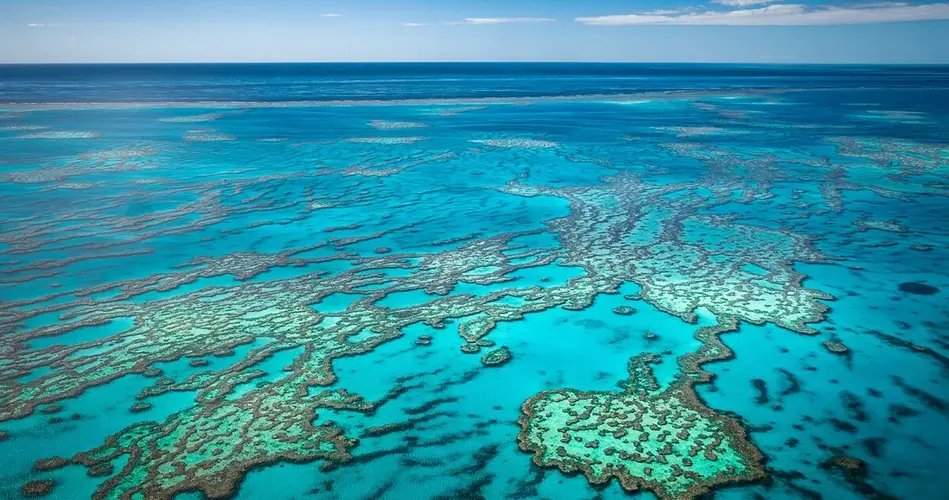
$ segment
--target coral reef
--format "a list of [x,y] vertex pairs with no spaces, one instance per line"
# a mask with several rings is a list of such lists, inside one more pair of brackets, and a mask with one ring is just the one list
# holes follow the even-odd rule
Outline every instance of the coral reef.
[[185,136],[184,140],[188,142],[226,142],[235,141],[238,139],[234,136],[223,134],[216,134],[204,133],[200,134],[197,133]]
[[402,129],[425,128],[429,127],[428,124],[417,122],[396,121],[378,120],[374,120],[369,123],[370,127],[380,130],[397,130]]
[[618,306],[612,310],[614,313],[621,316],[631,316],[637,312],[635,308],[628,306]]
[[[213,499],[233,496],[248,471],[280,462],[311,463],[337,469],[363,462],[355,435],[366,440],[419,429],[437,405],[453,403],[457,394],[443,395],[405,410],[408,420],[362,427],[335,424],[337,412],[369,415],[414,386],[400,379],[388,394],[372,401],[336,387],[340,363],[406,337],[401,348],[415,356],[479,354],[481,363],[470,377],[512,360],[510,345],[522,361],[522,343],[494,329],[536,313],[581,311],[612,295],[602,320],[629,327],[658,310],[697,326],[695,349],[679,357],[670,383],[651,375],[659,356],[628,351],[630,376],[613,391],[571,386],[537,393],[521,405],[519,444],[540,468],[581,474],[596,485],[615,479],[628,491],[648,490],[661,498],[692,498],[717,488],[765,479],[762,454],[748,439],[739,417],[710,407],[696,395],[696,386],[713,378],[702,366],[732,355],[719,337],[744,325],[774,325],[799,334],[815,335],[833,297],[805,280],[800,264],[824,264],[836,259],[815,248],[815,235],[827,229],[808,217],[844,212],[847,191],[861,189],[892,201],[910,196],[889,184],[861,186],[849,179],[845,165],[806,155],[740,154],[712,143],[720,135],[732,135],[732,125],[656,127],[663,142],[695,136],[694,142],[664,142],[644,152],[654,132],[615,147],[572,146],[559,135],[517,131],[472,141],[451,131],[458,150],[422,149],[442,139],[436,121],[465,122],[450,116],[484,107],[452,107],[430,111],[432,139],[421,137],[345,137],[366,132],[364,115],[343,136],[320,142],[260,144],[314,168],[291,172],[259,170],[260,157],[227,172],[213,166],[188,179],[177,176],[197,162],[165,170],[160,166],[184,150],[244,150],[249,139],[206,130],[166,144],[143,144],[59,158],[30,168],[5,170],[2,179],[24,191],[58,188],[51,215],[23,201],[20,214],[0,231],[1,285],[19,291],[0,311],[0,422],[81,409],[71,401],[119,380],[150,378],[135,393],[130,427],[116,427],[103,443],[38,462],[34,473],[80,464],[101,479],[96,498],[168,498],[195,490]],[[946,158],[944,148],[904,141],[833,137],[822,144],[867,169],[885,171],[888,180],[935,173],[934,163]],[[884,214],[861,213],[845,220],[848,243],[886,231],[908,238],[913,229]],[[473,195],[472,211],[414,214],[418,200],[457,191]],[[662,350],[679,341],[674,332],[644,330],[625,334],[631,345]],[[187,392],[188,407],[165,414],[156,396]],[[862,481],[867,467],[841,458],[826,466]],[[938,349],[878,334],[888,342],[942,361]],[[368,124],[379,131],[430,127],[418,122],[377,120]],[[739,112],[696,101],[691,105],[718,120],[735,118]],[[811,194],[778,186],[798,175],[820,183]],[[786,394],[755,378],[760,404],[773,403]],[[940,290],[920,281],[899,284],[899,291],[927,296]],[[221,112],[159,119],[167,124],[218,120]],[[491,213],[491,223],[458,230],[460,219]],[[747,207],[774,204],[777,193],[786,198],[766,219]],[[153,258],[168,267],[125,266],[126,258]],[[822,344],[829,352],[850,356],[851,349],[835,338]],[[485,173],[495,160],[506,184],[492,184]],[[906,384],[907,392],[937,408],[942,402]],[[129,195],[105,192],[119,179],[128,179]],[[177,253],[160,251],[185,236],[190,246]],[[446,185],[409,190],[434,174]],[[941,243],[911,245],[913,249],[938,255]],[[542,218],[520,220],[537,207],[547,211]],[[419,444],[419,436],[402,437],[405,449]],[[682,168],[671,173],[661,165],[671,158]],[[546,159],[563,161],[569,168],[547,168]],[[937,194],[941,188],[930,181],[919,190]],[[616,306],[620,293],[636,304]],[[234,144],[185,144],[220,139]],[[33,138],[69,137],[49,131]],[[30,491],[54,485],[37,480]],[[514,222],[494,232],[507,216]],[[646,164],[632,169],[630,157]]]
[[[160,378],[142,396],[178,390],[198,390],[197,405],[160,423],[139,423],[113,436],[101,448],[74,456],[73,461],[94,468],[122,454],[130,454],[130,463],[100,489],[100,496],[119,496],[138,492],[159,499],[196,488],[215,498],[230,495],[248,469],[281,460],[345,462],[354,443],[332,424],[310,422],[321,407],[366,408],[356,396],[306,396],[310,388],[336,380],[330,364],[334,358],[363,354],[401,335],[402,329],[417,322],[439,327],[449,318],[463,318],[458,325],[464,352],[475,353],[494,344],[486,338],[499,322],[519,320],[526,314],[561,307],[570,311],[585,308],[601,293],[615,293],[622,282],[634,282],[642,286],[641,298],[676,316],[694,322],[696,308],[704,308],[719,317],[724,329],[705,332],[702,351],[680,361],[693,381],[705,378],[698,366],[727,352],[716,336],[735,321],[771,322],[802,333],[813,333],[806,323],[819,320],[826,307],[818,301],[830,296],[800,286],[802,276],[790,269],[792,261],[823,261],[806,238],[782,230],[763,230],[697,212],[730,201],[732,186],[720,187],[721,200],[688,196],[658,203],[669,194],[698,188],[690,185],[648,186],[632,175],[620,174],[602,186],[556,189],[513,183],[502,189],[514,195],[563,197],[571,203],[571,215],[547,223],[563,244],[561,248],[519,249],[511,241],[540,232],[511,233],[471,240],[437,253],[376,255],[359,259],[352,269],[334,274],[312,273],[282,280],[261,282],[251,279],[276,266],[304,265],[322,260],[298,257],[330,243],[290,250],[278,254],[236,253],[214,259],[197,259],[174,273],[124,281],[83,291],[85,297],[116,291],[106,300],[82,299],[19,313],[11,319],[20,322],[38,314],[61,311],[59,323],[6,337],[9,347],[125,318],[136,318],[130,328],[100,340],[48,349],[21,351],[2,368],[6,374],[24,374],[45,366],[55,371],[23,384],[4,378],[0,421],[24,417],[40,406],[57,403],[132,372],[160,376],[153,363],[226,354],[263,336],[271,340],[231,367],[194,375],[184,382]],[[446,294],[460,281],[479,285],[506,284],[512,272],[556,263],[582,268],[586,273],[561,284],[501,287],[484,295]],[[231,396],[235,387],[263,376],[255,366],[273,355],[304,347],[283,379]],[[718,433],[735,426],[697,403],[687,385],[655,400],[689,414],[702,415]],[[127,300],[207,278],[231,274],[243,281],[235,286],[207,288],[157,301]],[[392,308],[379,305],[388,295],[421,289],[434,297],[421,304]],[[748,477],[754,469],[752,455],[742,452],[744,469],[724,473],[718,481],[706,477],[681,491],[697,491],[709,484]],[[358,297],[344,311],[320,313],[320,301],[337,293]],[[375,236],[335,240],[331,244],[340,251]],[[484,355],[487,365],[510,358],[505,348]],[[768,272],[765,276],[742,269],[749,261]],[[729,431],[733,450],[744,446],[739,434]],[[518,305],[497,302],[502,297],[529,299]],[[385,275],[393,269],[405,271],[399,278]],[[630,233],[651,235],[643,239],[629,240]],[[610,399],[597,396],[590,401],[606,404]]]
[[760,454],[747,440],[740,424],[733,419],[710,410],[700,403],[688,383],[679,383],[659,392],[648,364],[652,359],[647,354],[630,360],[630,379],[623,384],[623,392],[587,392],[568,389],[543,392],[524,403],[520,420],[522,431],[518,437],[521,448],[534,453],[534,462],[541,467],[554,466],[565,472],[581,472],[593,483],[603,483],[615,477],[627,491],[649,490],[662,499],[697,497],[719,486],[759,480],[765,477]]
[[546,149],[555,148],[559,146],[556,142],[534,139],[512,138],[506,138],[504,139],[495,139],[471,140],[470,142],[496,148],[513,148],[536,149]]
[[152,404],[145,402],[135,402],[130,408],[129,411],[133,413],[140,413],[149,411],[152,407]]
[[43,139],[62,140],[85,139],[92,139],[99,138],[100,134],[92,132],[79,132],[57,131],[51,131],[47,132],[39,132],[21,135],[16,138],[19,139]]
[[500,347],[489,352],[481,357],[481,363],[486,366],[499,366],[508,363],[513,357],[507,347]]
[[21,489],[21,495],[25,498],[37,498],[46,496],[52,493],[55,486],[55,482],[51,480],[40,480],[36,481],[31,481],[23,485]]
[[844,344],[838,340],[828,340],[823,342],[823,346],[830,352],[834,354],[839,354],[841,355],[850,353],[849,348]]

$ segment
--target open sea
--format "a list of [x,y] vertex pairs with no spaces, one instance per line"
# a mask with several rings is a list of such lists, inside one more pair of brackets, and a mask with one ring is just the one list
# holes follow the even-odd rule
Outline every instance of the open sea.
[[0,498],[97,499],[689,499],[945,499],[949,462],[949,66],[817,66],[640,64],[2,65],[0,71]]

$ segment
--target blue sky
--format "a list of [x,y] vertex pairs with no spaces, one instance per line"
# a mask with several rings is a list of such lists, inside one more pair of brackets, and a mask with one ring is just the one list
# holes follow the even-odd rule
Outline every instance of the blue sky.
[[949,2],[884,2],[873,0],[279,0],[0,0],[0,62],[400,61],[621,61],[830,63],[949,63]]

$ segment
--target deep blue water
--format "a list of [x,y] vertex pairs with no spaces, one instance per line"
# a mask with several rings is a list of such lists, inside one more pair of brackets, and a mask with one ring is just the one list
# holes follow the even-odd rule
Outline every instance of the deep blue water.
[[696,64],[468,63],[345,63],[289,64],[0,65],[0,102],[112,102],[209,101],[392,100],[446,98],[563,96],[694,90],[755,88],[760,89],[907,89],[928,92],[949,89],[949,66],[865,66]]
[[565,64],[278,64],[270,65],[0,66],[0,499],[43,493],[49,498],[427,499],[432,498],[692,498],[711,488],[714,499],[943,498],[949,449],[949,76],[947,67]]

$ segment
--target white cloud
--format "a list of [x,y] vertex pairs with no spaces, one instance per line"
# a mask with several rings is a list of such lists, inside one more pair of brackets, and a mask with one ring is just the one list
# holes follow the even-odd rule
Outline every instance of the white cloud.
[[[810,7],[802,4],[774,5],[759,8],[722,11],[676,12],[659,11],[634,14],[575,18],[576,22],[591,25],[732,25],[737,26],[822,25],[864,24],[940,20],[949,20],[949,3],[939,3],[915,5],[893,2],[885,2],[841,7],[830,6]],[[746,0],[724,0],[728,1],[748,1]]]
[[323,17],[327,17],[331,18],[342,17],[342,14],[334,13],[324,13],[320,15]]
[[31,23],[27,24],[27,27],[32,28],[45,28],[54,26],[53,24],[37,23]]
[[454,26],[463,25],[488,25],[509,24],[542,23],[555,22],[556,19],[549,18],[527,17],[493,17],[491,18],[466,18],[460,21],[433,23],[403,22],[403,26],[414,27],[440,25]]
[[653,15],[663,15],[680,14],[689,12],[693,12],[697,9],[693,8],[683,8],[681,9],[657,10],[649,12],[648,14]]
[[512,17],[510,18],[467,18],[462,21],[450,23],[449,24],[457,25],[461,24],[476,25],[507,24],[520,23],[535,23],[554,22],[556,19],[546,18],[524,17]]
[[711,3],[714,3],[726,6],[735,7],[745,7],[750,6],[777,2],[782,0],[711,0]]

